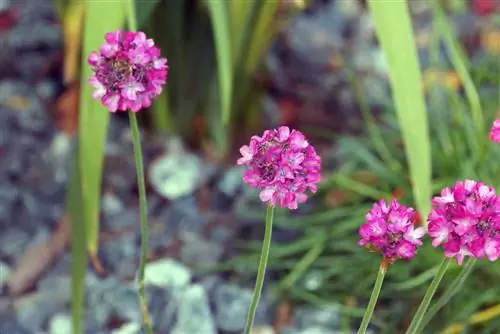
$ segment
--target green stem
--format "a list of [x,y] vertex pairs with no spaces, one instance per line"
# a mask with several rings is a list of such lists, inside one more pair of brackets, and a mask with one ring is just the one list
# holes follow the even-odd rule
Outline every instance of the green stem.
[[270,205],[267,208],[265,227],[265,233],[262,248],[258,270],[256,282],[253,295],[248,314],[247,321],[245,327],[244,334],[250,334],[253,326],[255,315],[260,298],[263,285],[265,277],[265,273],[267,265],[270,248],[271,244],[272,228],[273,220],[274,206]]
[[434,294],[448,268],[448,267],[451,262],[451,258],[444,258],[440,265],[438,271],[434,277],[427,290],[420,305],[419,306],[411,322],[406,334],[413,334],[417,333],[416,331],[420,326],[422,322],[424,315],[428,308]]
[[460,290],[465,281],[471,273],[473,268],[477,261],[475,258],[470,258],[467,262],[462,268],[459,274],[450,285],[443,294],[429,310],[422,321],[420,325],[415,331],[423,330],[433,317],[440,311],[443,306],[447,304],[452,297]]
[[[144,168],[138,123],[134,112],[129,111],[129,116],[130,124],[133,140],[133,145],[136,167],[139,196],[140,225],[141,239],[141,245],[139,265],[137,277],[139,288],[139,301],[145,327],[147,334],[153,334],[152,322],[148,310],[147,302],[145,294],[144,275],[149,248],[148,216],[146,190],[144,172]],[[130,31],[137,31],[137,26],[135,0],[128,0],[126,4],[128,27]]]
[[139,192],[140,227],[141,235],[141,249],[138,273],[139,297],[141,310],[143,315],[144,322],[147,334],[153,334],[152,325],[148,311],[145,293],[144,278],[145,266],[148,254],[149,245],[148,232],[147,201],[144,174],[143,160],[138,125],[136,117],[134,112],[129,111],[129,117],[132,135],[133,137],[133,146],[136,165],[137,177]]
[[128,27],[130,31],[136,32],[138,28],[136,16],[136,13],[135,0],[128,0],[127,2],[126,0],[126,5],[127,17]]
[[366,333],[366,331],[371,319],[377,302],[386,273],[388,269],[389,264],[385,258],[383,258],[380,264],[379,269],[373,289],[371,295],[370,299],[358,331],[358,334],[362,334]]

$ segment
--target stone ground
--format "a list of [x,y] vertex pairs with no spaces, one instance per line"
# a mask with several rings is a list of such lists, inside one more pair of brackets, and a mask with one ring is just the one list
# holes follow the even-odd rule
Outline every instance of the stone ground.
[[[50,243],[64,224],[65,187],[73,140],[57,130],[51,117],[51,102],[61,91],[59,72],[47,69],[47,61],[60,55],[62,37],[49,0],[19,1],[0,0],[0,289],[0,334],[45,333],[70,334],[70,257],[64,245],[49,253],[54,263],[47,263],[43,276],[31,280],[17,273],[18,285],[28,286],[15,296],[7,287],[9,277],[23,263],[27,251]],[[213,165],[188,152],[176,138],[157,137],[145,134],[143,140],[148,178],[148,192],[152,256],[146,270],[146,279],[151,313],[154,319],[156,333],[195,334],[234,334],[242,332],[254,279],[246,277],[244,267],[239,273],[200,274],[195,270],[201,265],[211,265],[232,257],[242,233],[260,236],[261,226],[237,215],[234,208],[245,194],[240,168]],[[386,95],[385,65],[373,40],[373,29],[364,9],[353,1],[316,1],[316,9],[297,17],[276,42],[265,61],[272,78],[269,93],[263,100],[263,107],[270,123],[283,122],[282,100],[293,100],[296,107],[291,112],[297,121],[315,124],[332,110],[341,111],[332,117],[331,128],[342,131],[351,129],[335,128],[335,124],[356,128],[356,124],[335,121],[348,118],[356,120],[354,98],[345,84],[345,75],[333,69],[342,64],[341,55],[352,57],[356,70],[362,73],[368,101],[372,106],[383,102],[379,98]],[[131,140],[126,121],[112,117],[106,155],[103,185],[101,247],[98,255],[104,269],[104,274],[89,266],[86,279],[86,333],[140,333],[140,314],[133,280],[138,261],[139,243],[137,193]],[[339,334],[340,316],[338,308],[317,309],[309,306],[294,307],[291,323],[280,333],[293,334]],[[261,300],[255,334],[272,333],[278,302],[266,292]],[[424,8],[415,8],[423,23],[428,21]],[[286,239],[289,235],[278,230],[273,237]],[[420,35],[428,34],[428,24],[421,24]],[[459,18],[466,26],[468,18]],[[337,56],[332,58],[332,49]]]

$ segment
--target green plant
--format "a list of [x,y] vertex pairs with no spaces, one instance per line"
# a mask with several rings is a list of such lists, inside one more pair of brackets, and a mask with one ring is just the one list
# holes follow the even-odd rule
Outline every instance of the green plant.
[[[313,212],[305,211],[299,216],[277,210],[274,224],[278,227],[297,230],[301,237],[289,244],[273,244],[268,265],[281,279],[271,286],[275,293],[317,305],[329,304],[341,301],[347,296],[367,296],[373,282],[373,274],[377,269],[374,259],[357,245],[357,231],[373,201],[382,198],[400,197],[402,203],[411,205],[416,202],[411,185],[414,180],[406,163],[408,145],[404,143],[399,115],[391,105],[385,105],[381,121],[374,120],[360,90],[355,72],[349,71],[345,74],[351,79],[360,106],[365,108],[367,135],[359,137],[344,136],[339,139],[338,148],[344,162],[322,184],[322,204]],[[466,65],[467,73],[459,73],[462,82],[467,82],[469,92],[464,95],[456,88],[435,84],[426,88],[429,123],[430,152],[432,161],[432,177],[429,197],[457,180],[469,178],[481,180],[499,188],[499,166],[495,163],[500,157],[500,150],[485,139],[486,133],[477,136],[477,128],[487,129],[495,117],[498,108],[497,81],[484,74],[490,68],[493,55],[488,55],[474,66]],[[435,299],[438,303],[441,295],[450,301],[439,311],[439,320],[431,319],[424,332],[437,332],[458,321],[464,325],[481,323],[484,330],[495,328],[500,321],[492,316],[498,313],[494,305],[487,314],[480,313],[474,318],[470,318],[475,311],[500,302],[495,281],[500,269],[496,263],[477,263],[473,272],[462,286],[459,294],[451,296],[447,286],[460,281],[462,272],[458,266],[451,264],[437,291]],[[407,317],[415,308],[426,287],[437,272],[442,253],[425,244],[413,261],[392,267],[381,293],[380,305],[375,312],[375,322],[385,334],[405,330],[411,319]],[[444,46],[456,55],[452,63],[463,70],[464,54],[452,31],[442,26],[449,24],[436,8],[433,39],[429,50],[432,68],[447,71],[452,71],[439,54],[439,43],[442,38],[453,39],[454,43],[447,42]],[[244,256],[230,260],[225,269],[243,265],[254,269],[256,259],[255,246],[251,241],[243,248]],[[251,201],[244,199],[239,203],[238,215],[243,218],[264,219],[253,210]],[[324,283],[314,291],[308,291],[305,283],[312,273]],[[333,208],[328,201],[329,194],[335,191],[341,199]],[[341,304],[344,316],[359,318],[362,314],[345,311],[347,307]],[[478,104],[471,89],[478,94],[480,103]]]

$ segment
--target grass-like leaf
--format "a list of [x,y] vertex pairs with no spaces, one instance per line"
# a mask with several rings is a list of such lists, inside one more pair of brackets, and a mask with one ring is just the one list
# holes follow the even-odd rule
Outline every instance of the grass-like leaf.
[[217,56],[218,82],[220,86],[219,94],[221,102],[222,114],[222,120],[224,124],[228,123],[230,117],[231,107],[232,85],[233,74],[232,67],[232,60],[229,29],[230,23],[228,18],[227,7],[225,1],[206,1],[210,16],[215,39],[215,47]]
[[70,181],[68,184],[66,204],[70,218],[71,240],[71,279],[72,305],[71,309],[72,313],[72,330],[74,334],[79,334],[83,333],[84,301],[85,277],[87,265],[86,238],[85,227],[82,215],[81,194],[82,188],[79,167],[79,155],[77,149],[73,155],[70,176]]
[[418,210],[424,218],[430,210],[431,186],[431,153],[427,115],[423,91],[422,78],[407,3],[403,0],[395,0],[390,3],[380,1],[370,0],[369,4],[379,41],[387,59],[392,90],[399,122],[405,147],[416,205]]
[[487,140],[487,133],[485,130],[485,123],[479,94],[473,82],[469,71],[470,63],[458,41],[452,28],[448,22],[446,17],[443,11],[440,7],[438,3],[434,0],[434,15],[439,31],[443,38],[444,44],[450,55],[450,59],[459,76],[464,88],[464,91],[469,104],[476,132],[476,136],[478,141],[478,148],[484,152],[484,147],[481,143]]
[[104,150],[110,113],[99,102],[91,97],[91,88],[87,82],[92,70],[87,64],[87,58],[91,51],[98,50],[103,41],[105,33],[121,28],[124,23],[125,16],[123,3],[117,2],[101,2],[87,1],[86,6],[84,29],[82,61],[82,74],[80,92],[79,135],[79,145],[78,149],[82,190],[82,210],[81,214],[85,223],[87,239],[87,248],[91,255],[96,255],[98,247],[99,218]]

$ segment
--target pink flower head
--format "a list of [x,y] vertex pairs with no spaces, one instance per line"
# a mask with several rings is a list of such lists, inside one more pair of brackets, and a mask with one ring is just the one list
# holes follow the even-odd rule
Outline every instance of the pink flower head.
[[168,70],[167,59],[160,57],[160,50],[154,44],[153,39],[148,39],[143,32],[124,32],[119,30],[105,34],[106,43],[101,46],[99,52],[92,52],[87,59],[93,71],[93,75],[89,78],[89,82],[94,88],[93,97],[100,100],[111,112],[131,110],[136,112],[151,105],[153,99],[161,93],[162,87],[166,82]]
[[441,196],[434,197],[432,201],[433,207],[428,218],[428,227],[429,235],[433,240],[431,244],[435,247],[442,246],[445,257],[454,257],[458,264],[462,264],[465,256],[477,258],[487,257],[492,262],[500,257],[500,200],[494,189],[480,182],[469,180],[455,182],[454,187],[442,189]]
[[366,215],[366,223],[361,226],[358,232],[361,238],[358,244],[374,251],[380,252],[388,262],[392,262],[398,259],[409,259],[413,258],[418,248],[422,243],[421,239],[425,233],[425,229],[422,227],[415,228],[414,226],[417,215],[415,210],[399,204],[396,200],[392,200],[388,205],[383,199],[374,204],[372,208]]
[[500,143],[500,119],[498,119],[494,121],[491,128],[489,136],[490,140],[496,143]]
[[302,133],[296,130],[290,130],[286,125],[277,129],[266,130],[262,137],[252,136],[249,144],[242,146],[240,150],[242,157],[238,159],[237,164],[250,167],[244,173],[243,179],[250,187],[261,189],[260,196],[261,200],[271,205],[278,205],[283,208],[297,209],[299,203],[305,202],[307,198],[306,191],[316,192],[317,184],[320,180],[320,171],[321,159]]

